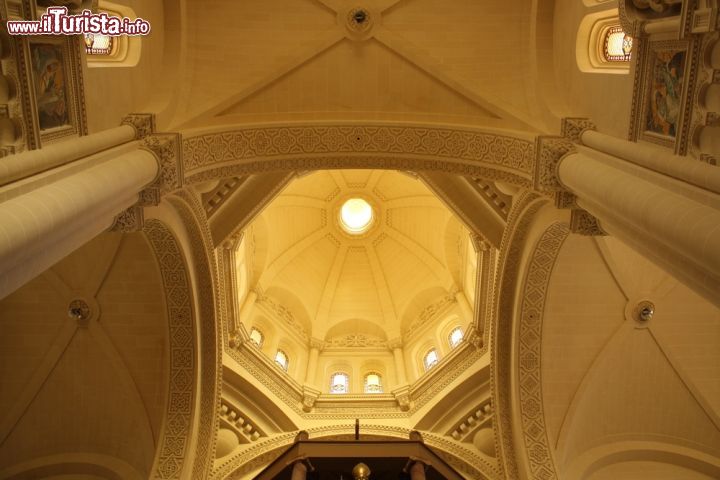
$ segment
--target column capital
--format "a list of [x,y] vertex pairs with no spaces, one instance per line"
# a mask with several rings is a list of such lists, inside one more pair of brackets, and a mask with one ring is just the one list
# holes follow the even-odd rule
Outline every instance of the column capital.
[[398,405],[402,411],[407,411],[411,408],[412,404],[412,400],[410,394],[410,389],[409,385],[403,385],[391,391],[391,392],[398,404]]
[[155,180],[148,188],[154,188],[159,190],[160,196],[184,186],[183,185],[183,173],[182,154],[181,135],[178,133],[162,133],[150,135],[144,139],[141,148],[148,151],[154,155],[159,167],[159,172]]
[[560,182],[557,172],[558,166],[563,158],[567,155],[576,152],[576,148],[572,142],[566,138],[557,136],[547,136],[541,135],[536,138],[536,152],[534,182],[534,189],[542,193],[549,194],[566,190]]
[[398,337],[397,337],[387,341],[387,345],[390,350],[392,350],[399,349],[403,347],[403,343],[402,338]]
[[600,225],[599,221],[596,217],[584,210],[580,209],[571,210],[570,227],[571,232],[574,233],[586,236],[603,236],[607,235]]
[[569,140],[574,143],[582,143],[581,138],[583,133],[587,130],[597,130],[596,125],[589,118],[579,117],[566,117],[561,119],[561,136]]
[[318,351],[322,351],[325,347],[325,341],[317,338],[315,337],[311,337],[309,341],[309,347],[312,349],[317,349]]
[[116,216],[113,224],[109,230],[113,232],[128,233],[136,232],[142,230],[144,225],[144,215],[143,208],[137,204],[125,210]]
[[132,113],[123,118],[121,124],[131,126],[135,131],[135,140],[141,140],[155,133],[155,115],[148,113]]
[[303,385],[302,389],[302,393],[303,397],[302,400],[302,407],[305,412],[310,412],[321,393],[320,391],[314,388],[307,385]]

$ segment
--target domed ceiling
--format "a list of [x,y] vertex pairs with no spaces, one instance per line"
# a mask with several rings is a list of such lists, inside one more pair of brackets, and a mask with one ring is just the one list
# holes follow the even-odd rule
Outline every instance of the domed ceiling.
[[361,334],[384,340],[402,337],[423,310],[462,291],[472,300],[474,288],[474,261],[467,257],[474,251],[468,245],[468,233],[451,212],[421,181],[410,174],[392,171],[360,170],[317,171],[301,177],[289,184],[246,229],[249,288],[289,310],[296,321],[314,338],[327,339],[340,335]]

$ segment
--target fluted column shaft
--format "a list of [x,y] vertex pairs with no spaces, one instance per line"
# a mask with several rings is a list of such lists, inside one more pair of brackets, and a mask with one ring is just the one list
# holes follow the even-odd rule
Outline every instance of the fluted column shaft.
[[[707,198],[707,190],[702,197],[682,194],[680,189],[670,189],[653,177],[658,175],[641,168],[635,173],[581,153],[576,153],[563,158],[558,169],[559,179],[564,186],[576,195],[578,205],[599,219],[604,230],[608,233],[621,239],[643,255],[653,260],[715,304],[720,304],[720,226],[720,210],[713,200],[702,202],[696,198]],[[685,190],[696,188],[688,185]]]
[[119,156],[9,200],[0,204],[0,298],[4,297],[57,262],[112,225],[116,215],[137,202],[139,192],[156,178],[158,171],[158,164],[154,155],[147,150],[136,150]]

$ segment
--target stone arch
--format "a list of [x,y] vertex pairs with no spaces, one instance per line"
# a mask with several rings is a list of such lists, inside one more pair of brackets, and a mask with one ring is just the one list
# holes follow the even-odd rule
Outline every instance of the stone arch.
[[146,221],[143,230],[157,259],[162,279],[168,318],[170,351],[169,358],[169,383],[165,417],[152,475],[157,478],[178,478],[184,467],[185,460],[189,453],[189,440],[192,427],[192,407],[194,403],[197,355],[196,346],[193,341],[195,327],[190,280],[185,261],[179,244],[168,227],[161,220],[151,219]]
[[285,126],[219,127],[185,133],[183,140],[183,167],[187,183],[199,183],[220,178],[276,171],[298,171],[345,168],[364,169],[387,169],[421,171],[440,171],[501,181],[523,187],[531,187],[535,165],[536,135],[529,133],[510,130],[408,125],[402,126],[376,123],[356,124],[313,124]]
[[[524,279],[532,265],[531,257],[535,254],[535,242],[548,231],[562,228],[554,226],[559,214],[551,208],[547,198],[532,192],[525,192],[517,199],[509,216],[508,226],[502,239],[498,270],[503,273],[496,280],[495,290],[497,294],[493,307],[493,331],[492,368],[491,381],[497,421],[493,424],[496,437],[497,458],[502,459],[502,466],[506,478],[521,478],[519,453],[514,450],[523,443],[513,437],[513,425],[516,420],[513,416],[518,399],[512,392],[517,376],[515,368],[518,351],[516,330],[520,328],[526,306],[518,302],[518,298],[522,298]],[[545,450],[533,460],[544,467],[549,479],[556,477],[550,451]],[[536,362],[533,370],[539,377],[539,362]],[[553,263],[557,251],[551,257]],[[562,231],[566,232],[568,227],[564,226]],[[528,471],[528,478],[534,478]]]
[[206,224],[198,220],[203,215],[201,207],[189,193],[180,190],[150,215],[156,214],[163,219],[152,218],[145,220],[144,231],[158,259],[167,301],[170,330],[170,381],[166,416],[151,478],[171,479],[184,477],[205,478],[211,466],[220,397],[221,353],[221,336],[218,329],[216,300],[213,288],[217,278],[212,259],[213,253]]

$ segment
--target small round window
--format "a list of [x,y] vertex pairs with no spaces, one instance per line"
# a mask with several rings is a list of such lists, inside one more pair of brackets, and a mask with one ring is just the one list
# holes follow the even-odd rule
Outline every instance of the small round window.
[[374,219],[374,214],[372,206],[365,200],[357,197],[346,200],[343,204],[340,210],[340,224],[347,233],[357,235],[366,232],[372,224]]

